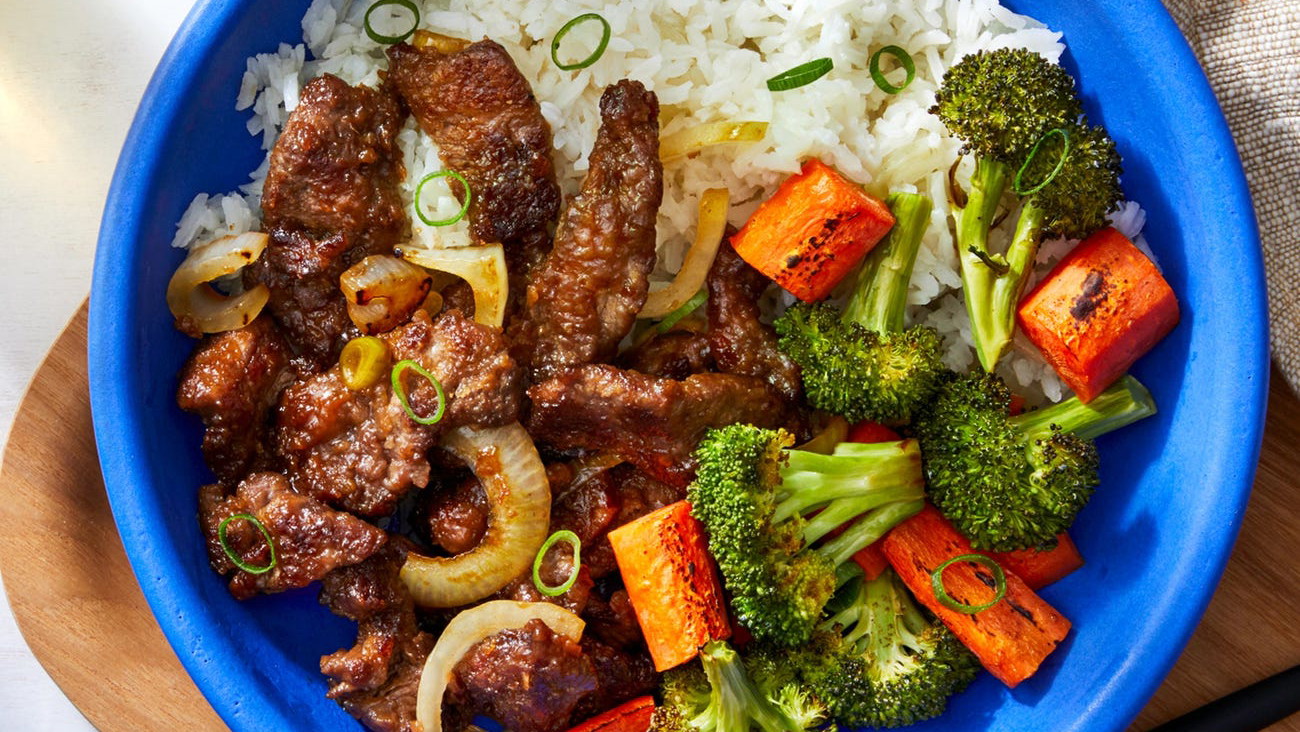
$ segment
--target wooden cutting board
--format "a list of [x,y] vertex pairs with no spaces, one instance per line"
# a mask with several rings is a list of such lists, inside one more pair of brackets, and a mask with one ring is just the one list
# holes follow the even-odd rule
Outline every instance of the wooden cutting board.
[[[84,305],[47,356],[16,416],[0,472],[0,572],[17,622],[33,652],[74,704],[101,730],[221,729],[225,728],[187,676],[149,611],[122,549],[103,488],[91,426],[86,378],[86,309]],[[1300,663],[1300,435],[1300,401],[1287,390],[1281,378],[1274,378],[1259,475],[1241,535],[1218,592],[1183,656],[1132,728],[1143,731],[1250,683]],[[1300,715],[1274,726],[1275,731],[1300,732]]]

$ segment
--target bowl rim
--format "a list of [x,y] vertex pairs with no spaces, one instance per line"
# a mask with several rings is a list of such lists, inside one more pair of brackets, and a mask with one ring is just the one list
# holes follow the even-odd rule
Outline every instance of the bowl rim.
[[[204,62],[220,39],[232,29],[251,0],[200,0],[192,9],[168,47],[148,85],[122,149],[107,199],[98,239],[90,301],[88,363],[93,423],[105,484],[118,531],[147,602],[184,667],[220,716],[230,725],[279,717],[259,698],[227,685],[218,664],[208,663],[221,645],[188,634],[195,621],[185,615],[192,608],[170,589],[164,578],[184,573],[178,557],[151,544],[150,535],[131,528],[149,524],[158,509],[147,493],[134,487],[150,483],[149,474],[135,457],[146,451],[140,439],[122,426],[139,422],[144,415],[121,386],[129,382],[134,362],[122,346],[138,318],[133,299],[130,247],[116,246],[121,241],[139,242],[149,202],[144,198],[160,169],[159,151],[187,101],[185,92],[204,74]],[[1248,372],[1237,387],[1238,401],[1254,416],[1239,443],[1250,448],[1236,453],[1224,473],[1242,480],[1231,505],[1221,507],[1228,517],[1226,530],[1206,540],[1199,568],[1208,579],[1192,592],[1183,594],[1166,631],[1175,641],[1144,649],[1143,665],[1158,668],[1135,684],[1107,683],[1107,711],[1103,714],[1096,703],[1089,706],[1089,717],[1116,722],[1116,729],[1132,720],[1163,680],[1199,622],[1219,582],[1239,530],[1253,482],[1262,439],[1270,373],[1265,293],[1242,304],[1249,311],[1240,356]],[[1222,159],[1227,204],[1248,213],[1235,222],[1240,247],[1235,264],[1261,284],[1265,281],[1258,229],[1241,161],[1216,97],[1184,36],[1159,0],[1124,0],[1129,12],[1144,14],[1156,33],[1145,40],[1160,47],[1151,51],[1168,69],[1169,83],[1182,85],[1190,108],[1203,112],[1207,142],[1226,153]],[[1115,676],[1131,680],[1135,671],[1130,663]]]

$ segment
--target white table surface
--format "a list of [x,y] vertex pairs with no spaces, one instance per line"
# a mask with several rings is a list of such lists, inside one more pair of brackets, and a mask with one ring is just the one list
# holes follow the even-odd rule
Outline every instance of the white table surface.
[[[4,256],[0,281],[0,427],[0,444],[7,438],[15,410],[32,375],[51,344],[88,293],[98,225],[115,162],[137,104],[160,57],[194,0],[0,0],[0,255]],[[19,634],[6,601],[0,603],[0,728],[8,732],[93,729],[42,669]]]

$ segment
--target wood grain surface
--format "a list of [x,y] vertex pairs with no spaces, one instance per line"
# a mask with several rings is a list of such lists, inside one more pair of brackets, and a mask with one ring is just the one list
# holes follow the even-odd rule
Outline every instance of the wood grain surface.
[[[120,544],[102,485],[90,421],[86,376],[86,312],[84,306],[52,349],[19,410],[0,472],[0,567],[13,611],[30,647],[69,698],[100,730],[223,729],[222,724],[186,675],[147,608]],[[1241,534],[1221,584],[1199,628],[1170,675],[1132,727],[1143,731],[1250,683],[1300,663],[1300,402],[1275,375],[1258,478]],[[1272,727],[1277,732],[1300,732],[1300,715]]]

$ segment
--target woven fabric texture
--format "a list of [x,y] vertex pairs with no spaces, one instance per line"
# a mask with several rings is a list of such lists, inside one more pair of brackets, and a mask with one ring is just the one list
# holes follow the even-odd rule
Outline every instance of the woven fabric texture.
[[1201,61],[1234,135],[1249,182],[1260,228],[1268,285],[1272,356],[1292,388],[1300,392],[1300,0],[1163,0]]

